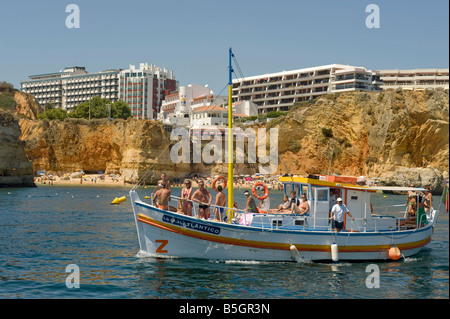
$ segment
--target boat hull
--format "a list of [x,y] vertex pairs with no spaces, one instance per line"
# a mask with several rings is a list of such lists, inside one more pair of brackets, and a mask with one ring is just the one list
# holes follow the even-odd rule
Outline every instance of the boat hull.
[[389,259],[388,251],[394,243],[400,250],[403,256],[407,257],[416,254],[431,241],[432,227],[428,226],[414,230],[387,232],[344,232],[271,229],[207,221],[196,218],[162,210],[140,201],[136,193],[131,191],[131,196],[139,241],[141,251],[155,256],[170,257],[202,258],[213,260],[247,260],[270,261],[308,261],[331,260],[331,244],[337,243],[339,260],[384,260]]

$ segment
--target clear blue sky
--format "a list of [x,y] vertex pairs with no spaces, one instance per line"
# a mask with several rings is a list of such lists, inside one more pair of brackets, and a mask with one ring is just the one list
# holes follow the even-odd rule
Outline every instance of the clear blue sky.
[[[72,65],[85,66],[90,73],[112,68],[127,68],[129,64],[150,63],[173,70],[180,85],[195,83],[203,85],[209,84],[217,94],[227,83],[228,47],[232,47],[244,75],[248,76],[334,63],[362,66],[370,69],[409,68],[449,68],[449,0],[389,0],[341,0],[302,1],[298,0],[159,0],[129,0],[123,1],[89,0],[68,0],[12,1],[0,0],[0,81],[8,81],[18,88],[21,80],[27,80],[29,75],[54,72]],[[66,29],[66,6],[72,2],[80,7],[80,29]],[[380,29],[368,29],[365,24],[366,16],[365,7],[372,3],[380,7]]]

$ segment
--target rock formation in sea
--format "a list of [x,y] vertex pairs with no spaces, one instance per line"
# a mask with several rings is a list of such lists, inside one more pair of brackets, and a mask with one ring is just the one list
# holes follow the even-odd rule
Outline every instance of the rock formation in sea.
[[0,108],[0,187],[12,187],[35,186],[32,165],[31,161],[27,157],[24,150],[24,142],[20,140],[21,132],[17,119],[15,115]]

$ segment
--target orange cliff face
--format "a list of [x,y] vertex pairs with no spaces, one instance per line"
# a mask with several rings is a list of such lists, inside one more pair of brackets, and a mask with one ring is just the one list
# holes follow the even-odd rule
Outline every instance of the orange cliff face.
[[[350,175],[357,176],[362,175],[383,178],[392,185],[423,180],[425,175],[430,177],[422,183],[424,187],[427,182],[439,183],[448,178],[449,164],[449,92],[437,91],[395,91],[377,93],[373,92],[358,92],[326,95],[313,102],[300,104],[296,106],[285,116],[272,121],[267,126],[279,128],[279,172],[304,175],[309,173]],[[403,172],[396,178],[397,171]]]
[[[33,120],[21,120],[22,135],[21,139],[25,142],[27,155],[33,163],[34,169],[59,174],[81,170],[94,173],[102,171],[107,174],[111,173],[125,175],[126,180],[137,179],[141,175],[136,173],[151,165],[169,142],[168,136],[161,125],[154,121],[146,121],[131,119],[125,120],[115,120],[111,122],[105,119],[88,120],[80,119],[67,119],[63,121]],[[160,158],[158,162],[158,169],[171,169],[171,167],[162,165],[167,158]]]
[[[422,180],[428,175],[434,184],[448,177],[449,163],[449,111],[448,92],[436,91],[405,91],[401,92],[356,92],[326,95],[314,101],[294,106],[288,114],[271,121],[264,126],[278,128],[278,172],[303,175],[311,173],[379,177],[392,185]],[[174,164],[170,158],[170,139],[162,124],[151,120],[96,120],[68,119],[64,121],[42,121],[22,119],[20,123],[26,154],[33,163],[34,170],[42,170],[62,173],[83,170],[87,172],[102,172],[119,174],[127,180],[138,180],[150,169],[146,182],[157,182],[161,172],[166,172],[170,178],[197,173],[203,175],[226,174],[228,168],[222,164]],[[255,165],[240,164],[235,166],[236,174],[255,174]]]

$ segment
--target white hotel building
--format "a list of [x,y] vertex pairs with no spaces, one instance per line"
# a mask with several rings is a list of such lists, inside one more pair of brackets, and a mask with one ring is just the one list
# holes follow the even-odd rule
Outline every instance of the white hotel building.
[[328,93],[340,92],[357,91],[361,90],[368,91],[380,91],[382,84],[379,71],[368,70],[362,67],[357,67],[346,65],[333,64],[328,65],[254,76],[233,80],[232,96],[233,102],[242,101],[253,101],[258,107],[260,112],[266,113],[279,110],[283,111],[287,110],[297,102],[306,101]]
[[[180,87],[178,92],[167,96],[162,105],[158,118],[165,124],[177,126],[183,126],[193,128],[210,128],[218,126],[224,126],[228,124],[228,97],[221,95],[215,95],[211,89],[195,84]],[[250,101],[236,102],[232,105],[233,118],[252,116],[258,115],[258,109],[256,105]]]
[[449,90],[449,69],[436,69],[422,69],[400,70],[396,69],[388,70],[381,70],[382,77],[381,78],[383,82],[382,89],[385,90],[395,90],[399,88],[406,90],[415,90],[438,89]]
[[116,69],[93,73],[88,73],[84,67],[68,67],[59,72],[29,76],[30,80],[21,82],[21,91],[32,94],[40,105],[52,104],[56,108],[61,108],[70,112],[79,104],[90,100],[95,96],[108,99],[113,103],[120,99],[128,103],[135,118],[155,118],[166,94],[177,90],[178,85],[172,72],[146,63],[141,63],[137,69],[133,64],[129,69]]

